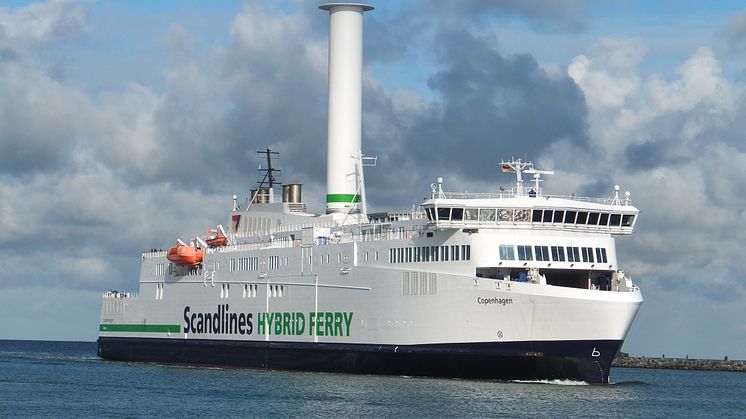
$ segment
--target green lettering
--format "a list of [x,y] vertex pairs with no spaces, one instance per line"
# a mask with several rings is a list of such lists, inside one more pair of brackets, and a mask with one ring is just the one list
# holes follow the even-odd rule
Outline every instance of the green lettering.
[[324,315],[325,331],[325,335],[328,336],[333,336],[333,326],[334,316],[332,312],[325,312]]
[[[346,327],[346,336],[350,336],[350,327],[353,316],[353,312],[344,312],[343,314]],[[348,316],[349,313],[349,318]]]
[[316,319],[315,330],[316,336],[324,336],[323,326],[324,320],[323,313],[314,313],[316,314],[315,321]]
[[282,313],[276,312],[278,313],[273,313],[273,320],[275,325],[274,332],[275,335],[281,335],[283,330],[282,319]]
[[295,334],[299,336],[303,336],[303,332],[306,328],[306,319],[301,312],[296,312],[295,315]]
[[290,335],[292,334],[291,323],[291,314],[288,312],[284,312],[283,314],[282,312],[283,322],[282,333],[285,335]]
[[258,334],[264,334],[265,332],[266,313],[258,312],[257,315],[257,319],[258,331],[257,329]]
[[342,313],[338,312],[334,312],[334,335],[337,336],[342,336],[343,333],[342,328],[342,323],[343,317]]

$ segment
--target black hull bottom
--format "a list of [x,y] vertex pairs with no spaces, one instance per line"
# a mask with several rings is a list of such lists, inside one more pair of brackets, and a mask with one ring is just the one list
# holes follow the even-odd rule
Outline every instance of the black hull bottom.
[[98,356],[109,360],[277,369],[348,373],[512,380],[542,380],[565,379],[604,384],[608,383],[609,371],[613,358],[621,347],[623,341],[609,340],[585,341],[544,341],[528,342],[439,344],[395,346],[389,345],[269,342],[187,339],[100,337],[98,341]]

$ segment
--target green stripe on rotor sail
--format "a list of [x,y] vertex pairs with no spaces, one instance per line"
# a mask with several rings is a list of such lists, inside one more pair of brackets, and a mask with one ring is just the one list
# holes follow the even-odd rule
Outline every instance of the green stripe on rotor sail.
[[361,200],[360,195],[354,194],[327,194],[326,201],[328,203],[359,203]]
[[180,325],[154,324],[100,324],[99,331],[104,332],[130,332],[153,333],[179,333],[181,329]]

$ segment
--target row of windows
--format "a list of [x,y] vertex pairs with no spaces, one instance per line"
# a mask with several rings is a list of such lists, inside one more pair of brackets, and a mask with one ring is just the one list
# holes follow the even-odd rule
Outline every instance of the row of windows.
[[595,212],[568,210],[534,209],[533,211],[528,209],[505,209],[483,208],[435,208],[429,207],[425,209],[428,220],[433,221],[500,222],[527,222],[561,224],[622,227],[632,227],[636,215],[628,214]]
[[[258,284],[244,284],[243,287],[242,298],[253,298],[257,297]],[[269,285],[269,297],[283,297],[287,295],[287,290],[284,285]],[[222,284],[221,289],[220,298],[225,299],[229,297],[230,288],[230,284]]]
[[[259,257],[243,257],[241,258],[231,258],[229,261],[229,269],[231,272],[240,271],[257,271],[259,268]],[[275,270],[288,265],[289,261],[289,257],[269,256],[267,259],[267,266],[268,270]]]
[[465,261],[470,260],[470,245],[446,245],[442,246],[425,246],[398,248],[393,248],[389,249],[389,263],[400,263],[442,261]]
[[572,224],[583,225],[622,227],[631,227],[634,220],[634,215],[628,214],[607,213],[580,211],[550,210],[538,210],[534,209],[532,215],[532,222]]
[[240,271],[254,271],[258,270],[259,263],[258,262],[258,257],[243,257],[241,258],[231,258],[229,261],[229,269],[231,272]]
[[499,255],[501,260],[506,261],[516,260],[516,253],[518,261],[544,261],[569,262],[608,263],[607,252],[605,248],[597,248],[587,247],[565,247],[561,246],[499,245]]

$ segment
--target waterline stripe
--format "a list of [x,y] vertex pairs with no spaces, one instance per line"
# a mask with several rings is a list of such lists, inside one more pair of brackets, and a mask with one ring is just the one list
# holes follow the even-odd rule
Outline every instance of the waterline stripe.
[[99,331],[104,332],[130,332],[153,333],[179,333],[181,330],[181,325],[149,324],[100,324]]
[[360,195],[354,194],[327,194],[326,201],[328,203],[357,203],[361,201]]

